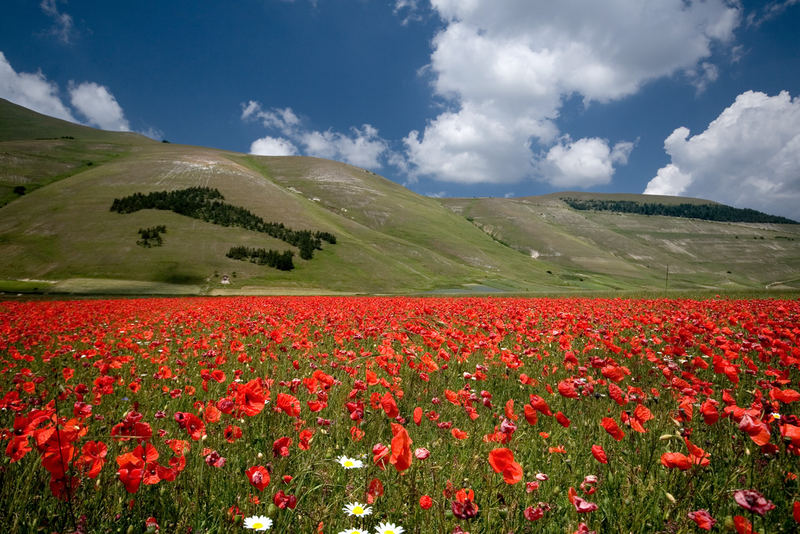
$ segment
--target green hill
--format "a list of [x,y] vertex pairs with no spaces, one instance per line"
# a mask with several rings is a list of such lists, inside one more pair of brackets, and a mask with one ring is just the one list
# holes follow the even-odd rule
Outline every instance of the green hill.
[[[207,148],[159,143],[133,133],[105,132],[49,118],[0,99],[0,290],[95,293],[207,293],[361,293],[582,291],[604,289],[663,289],[665,266],[670,265],[671,287],[758,288],[778,282],[799,288],[800,236],[795,225],[721,223],[608,212],[575,211],[556,196],[521,199],[432,199],[414,193],[371,172],[342,163],[307,157],[258,157]],[[295,231],[326,232],[336,237],[335,245],[323,241],[310,260],[301,259],[298,248],[262,232],[162,209],[144,209],[124,214],[110,211],[113,200],[132,195],[197,188],[218,189],[225,203],[266,222],[279,223]],[[294,269],[286,271],[225,257],[232,246],[294,252]],[[162,246],[139,246],[140,230],[165,226]],[[768,268],[762,267],[766,256],[773,258]]]

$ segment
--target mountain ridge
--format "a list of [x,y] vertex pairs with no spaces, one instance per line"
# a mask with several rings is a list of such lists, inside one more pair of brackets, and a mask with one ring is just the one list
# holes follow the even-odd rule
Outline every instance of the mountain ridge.
[[[137,134],[102,131],[53,119],[0,99],[0,233],[0,290],[41,292],[211,294],[246,293],[306,293],[543,292],[664,289],[664,270],[670,268],[672,288],[746,289],[772,287],[800,288],[800,233],[793,225],[725,223],[608,212],[581,212],[570,208],[558,195],[605,198],[602,194],[571,192],[513,199],[436,199],[422,196],[370,171],[339,162],[301,156],[262,157],[209,148],[155,142]],[[246,229],[219,225],[151,208],[124,215],[109,211],[115,197],[197,186],[217,188],[229,203],[287,227],[332,232],[338,240],[335,245],[324,244],[311,260],[296,260],[295,270],[285,272],[225,257],[231,246],[299,251],[284,242]],[[137,229],[162,226],[167,227],[162,247],[137,247]],[[667,198],[671,201],[710,203],[701,199]],[[23,195],[13,192],[18,185],[26,188]],[[769,254],[773,259],[766,267],[762,259]]]

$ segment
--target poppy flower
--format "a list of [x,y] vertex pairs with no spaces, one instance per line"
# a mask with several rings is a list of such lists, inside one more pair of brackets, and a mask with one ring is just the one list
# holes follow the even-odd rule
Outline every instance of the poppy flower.
[[295,495],[286,495],[283,490],[279,490],[273,497],[273,503],[280,509],[295,509],[297,504],[297,499]]
[[270,473],[265,467],[258,465],[247,469],[245,473],[249,481],[254,487],[260,491],[262,491],[270,484]]
[[774,504],[757,491],[753,490],[738,490],[734,492],[734,499],[736,503],[747,510],[758,514],[762,516],[767,512],[775,508]]
[[433,505],[433,501],[431,497],[427,495],[422,495],[419,500],[419,504],[422,509],[426,510],[430,509]]
[[534,521],[540,519],[544,516],[544,511],[541,507],[537,507],[529,506],[523,512],[525,519],[529,521]]
[[273,446],[273,455],[276,457],[284,457],[289,456],[290,452],[289,448],[293,441],[290,437],[282,437],[274,441]]
[[391,393],[387,391],[384,395],[380,400],[380,405],[386,414],[389,419],[395,419],[399,414],[399,410],[394,398]]
[[696,511],[690,512],[687,514],[689,518],[695,522],[700,529],[707,530],[711,530],[717,521],[709,514],[708,510],[702,509]]
[[407,431],[403,426],[396,423],[392,423],[393,438],[391,442],[391,454],[388,462],[395,466],[397,472],[402,472],[410,467],[412,460],[412,455],[410,447],[412,443]]
[[384,494],[384,488],[382,482],[377,478],[373,478],[370,482],[367,489],[367,504],[373,504],[376,499]]
[[602,464],[607,464],[608,462],[606,453],[601,445],[593,445],[591,448],[591,452],[595,459]]
[[478,505],[474,503],[474,491],[472,490],[459,489],[455,494],[455,498],[451,503],[451,510],[455,516],[461,519],[471,519],[475,517],[479,511]]
[[619,427],[614,419],[608,417],[604,417],[601,421],[601,425],[616,441],[621,441],[625,435],[623,431]]
[[522,480],[523,470],[520,464],[514,461],[514,454],[509,448],[498,448],[489,452],[489,462],[491,466],[496,473],[502,473],[504,481],[508,484],[516,484]]
[[686,455],[676,452],[667,452],[662,455],[660,460],[662,465],[670,469],[677,468],[682,471],[690,469],[692,465],[692,463]]

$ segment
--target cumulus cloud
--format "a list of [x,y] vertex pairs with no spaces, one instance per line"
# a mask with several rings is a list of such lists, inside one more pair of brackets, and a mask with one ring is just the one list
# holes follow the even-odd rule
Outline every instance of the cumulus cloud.
[[250,150],[250,154],[268,156],[289,156],[297,154],[297,149],[292,142],[287,139],[267,136],[256,140],[251,145]]
[[688,127],[678,127],[665,141],[665,149],[671,158],[671,163],[660,169],[644,190],[645,194],[683,195],[705,198],[740,207],[747,207],[800,220],[800,97],[792,98],[786,90],[775,96],[769,96],[760,92],[748,91],[741,94],[701,133],[691,136]]
[[106,87],[93,82],[84,82],[77,85],[71,82],[69,89],[71,105],[86,118],[89,124],[105,130],[120,131],[130,131],[130,127],[122,109],[115,98]]
[[43,114],[70,121],[77,122],[71,112],[61,101],[57,84],[48,81],[42,72],[30,73],[17,73],[6,59],[2,51],[0,51],[0,97]]
[[427,124],[423,132],[413,131],[405,138],[408,159],[416,173],[443,180],[471,183],[517,181],[530,176],[538,164],[531,151],[535,143],[546,147],[559,137],[555,122],[564,98],[574,94],[583,96],[584,103],[613,101],[635,93],[648,81],[682,72],[702,88],[718,76],[716,66],[709,61],[713,43],[730,43],[741,19],[741,8],[732,0],[663,0],[645,7],[640,0],[535,2],[528,0],[508,0],[499,4],[493,0],[432,0],[432,6],[447,25],[434,39],[429,71],[433,74],[434,91],[448,102],[449,108]]
[[547,154],[539,163],[539,170],[542,178],[555,187],[566,188],[583,188],[610,183],[614,172],[614,163],[625,164],[633,147],[633,143],[627,142],[621,142],[610,148],[606,140],[597,138],[584,138],[573,142],[567,135],[550,149]]
[[393,164],[399,163],[398,155],[390,150],[388,142],[380,136],[378,130],[368,123],[359,128],[353,127],[346,133],[333,130],[319,131],[306,128],[291,108],[274,108],[265,110],[259,102],[251,100],[242,105],[242,120],[260,122],[265,128],[279,132],[284,136],[279,138],[268,136],[252,142],[250,153],[260,155],[292,155],[300,153],[297,147],[301,145],[303,154],[317,157],[337,160],[367,168],[381,168],[383,160]]
[[70,15],[59,11],[57,4],[57,0],[42,0],[40,4],[41,10],[53,20],[53,25],[49,32],[65,44],[70,44],[74,35],[73,19]]
[[300,125],[300,120],[294,113],[291,108],[264,110],[259,102],[250,100],[248,103],[242,105],[242,112],[241,116],[242,120],[258,120],[268,129],[273,128],[277,129],[287,134],[291,133],[294,129]]

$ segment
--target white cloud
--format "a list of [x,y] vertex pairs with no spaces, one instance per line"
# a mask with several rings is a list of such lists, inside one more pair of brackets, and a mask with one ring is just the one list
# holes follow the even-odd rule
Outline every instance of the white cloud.
[[387,141],[380,136],[378,130],[369,124],[364,124],[361,128],[351,127],[349,134],[332,130],[318,131],[305,128],[301,121],[291,108],[273,108],[265,111],[259,102],[251,100],[242,105],[242,121],[259,121],[267,129],[279,131],[284,137],[278,138],[267,136],[252,142],[250,153],[262,155],[292,155],[300,153],[297,146],[302,146],[304,154],[316,157],[338,160],[354,165],[367,168],[381,168],[383,159],[394,165],[402,164],[402,160],[390,150]]
[[43,114],[70,121],[77,122],[70,111],[62,102],[58,94],[58,87],[55,83],[49,82],[41,72],[33,73],[17,73],[6,59],[2,51],[0,51],[0,97]]
[[256,140],[251,145],[250,150],[250,154],[268,156],[289,156],[297,154],[297,149],[293,143],[287,139],[267,136]]
[[364,124],[361,128],[351,128],[351,135],[344,134],[330,130],[324,132],[314,131],[301,134],[301,142],[305,145],[306,153],[312,156],[340,160],[357,166],[369,168],[381,168],[381,156],[388,151],[388,145],[378,134],[378,130],[368,124]]
[[557,137],[556,120],[564,98],[574,94],[582,95],[585,103],[610,101],[634,94],[649,80],[684,72],[698,85],[711,83],[717,74],[716,68],[709,60],[713,43],[730,43],[741,18],[741,10],[733,0],[662,0],[644,6],[640,0],[534,2],[529,0],[432,0],[432,5],[447,25],[434,39],[429,71],[434,75],[433,88],[451,107],[427,124],[424,132],[411,132],[406,139],[408,159],[418,174],[445,180],[471,183],[517,181],[532,175],[537,165],[530,148],[534,142],[546,146]]
[[73,19],[69,14],[60,12],[57,5],[57,0],[41,0],[40,7],[43,12],[53,19],[54,24],[49,33],[53,35],[66,44],[70,44],[72,40],[74,32],[73,25]]
[[242,120],[256,120],[261,121],[265,128],[275,128],[287,134],[300,125],[300,120],[294,113],[291,108],[275,109],[264,111],[260,103],[252,100],[242,106],[242,112],[241,116]]
[[762,9],[752,11],[747,18],[747,22],[748,26],[759,26],[765,22],[779,16],[789,7],[800,4],[800,0],[784,0],[780,1],[773,1],[766,4]]
[[665,141],[665,150],[671,157],[671,163],[660,169],[644,190],[645,194],[684,195],[705,198],[740,207],[747,207],[800,220],[800,98],[792,98],[786,90],[772,97],[760,92],[748,91],[739,95],[733,104],[727,108],[701,133],[690,137],[690,130],[684,127],[677,128]]
[[130,131],[129,122],[125,119],[123,110],[115,98],[106,87],[93,82],[86,82],[76,85],[70,81],[69,92],[72,106],[86,118],[90,124],[105,130],[120,131]]
[[573,142],[566,136],[550,149],[545,157],[539,161],[539,171],[541,179],[558,188],[583,188],[610,183],[614,172],[613,163],[620,163],[625,164],[634,144],[627,142],[619,143],[610,149],[607,140],[596,138],[584,138]]

